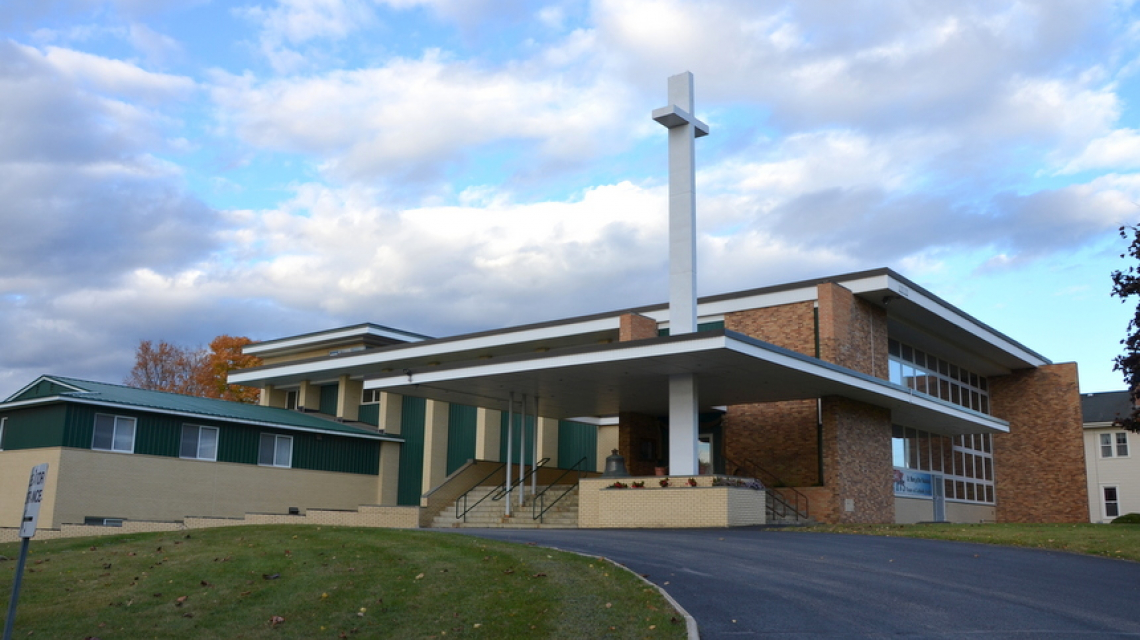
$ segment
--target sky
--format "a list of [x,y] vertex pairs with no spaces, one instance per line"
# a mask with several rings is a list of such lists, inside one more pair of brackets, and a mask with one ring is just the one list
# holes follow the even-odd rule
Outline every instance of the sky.
[[1131,1],[923,1],[599,0],[592,2],[497,0],[295,0],[227,3],[198,0],[5,0],[0,6],[0,398],[46,373],[117,383],[128,375],[140,339],[200,347],[222,333],[262,340],[368,322],[440,337],[667,301],[667,133],[649,114],[666,103],[666,77],[687,70],[695,75],[696,114],[712,131],[697,143],[698,293],[708,295],[887,266],[1054,362],[1078,362],[1082,393],[1122,389],[1124,378],[1111,367],[1136,304],[1111,297],[1111,272],[1132,266],[1118,230],[1140,220],[1140,11]]

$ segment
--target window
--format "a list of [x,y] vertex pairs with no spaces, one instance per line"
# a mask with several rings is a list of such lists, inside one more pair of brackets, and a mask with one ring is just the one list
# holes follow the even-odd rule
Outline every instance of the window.
[[1128,457],[1128,445],[1127,432],[1117,432],[1115,433],[1103,433],[1099,435],[1101,454],[1101,458],[1122,457]]
[[362,395],[362,404],[378,403],[380,402],[381,394],[381,389],[364,389]]
[[128,417],[96,414],[92,444],[92,449],[98,450],[133,453],[136,425],[136,419]]
[[180,458],[212,461],[216,461],[217,457],[218,436],[219,428],[190,425],[183,425],[182,430],[180,453]]
[[890,381],[921,393],[976,411],[988,414],[990,410],[987,379],[938,357],[890,338],[888,342],[888,365]]
[[292,444],[293,437],[270,434],[261,434],[259,450],[259,465],[280,467],[291,468]]
[[3,440],[4,428],[6,424],[7,417],[2,417],[0,420],[0,451],[4,450],[3,449]]
[[1102,486],[1104,510],[1105,517],[1114,518],[1119,516],[1119,506],[1118,491],[1116,486]]
[[293,410],[297,410],[298,406],[298,390],[291,390],[286,392],[286,408]]

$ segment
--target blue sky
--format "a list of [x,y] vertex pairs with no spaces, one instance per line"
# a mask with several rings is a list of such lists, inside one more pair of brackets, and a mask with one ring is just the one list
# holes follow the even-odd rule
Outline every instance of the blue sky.
[[1110,272],[1127,266],[1117,228],[1140,221],[1140,23],[1132,2],[880,2],[756,1],[291,0],[279,3],[67,0],[14,0],[0,8],[0,380],[1,397],[46,372],[117,382],[128,373],[141,338],[201,346],[220,333],[264,339],[368,321],[433,335],[446,335],[666,301],[665,132],[648,114],[665,103],[665,78],[686,69],[695,73],[697,113],[713,130],[698,142],[699,292],[704,295],[888,266],[1052,360],[1079,362],[1082,392],[1122,388],[1112,365],[1131,310],[1110,296]]

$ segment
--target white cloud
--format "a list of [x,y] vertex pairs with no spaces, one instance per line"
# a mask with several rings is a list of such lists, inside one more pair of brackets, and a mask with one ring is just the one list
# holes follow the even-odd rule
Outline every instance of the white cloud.
[[1062,168],[1061,173],[1067,174],[1090,170],[1106,169],[1125,170],[1140,169],[1140,131],[1129,127],[1112,131],[1106,135],[1092,140],[1085,149]]
[[196,87],[194,81],[186,77],[145,71],[134,64],[58,47],[48,47],[45,59],[63,75],[76,84],[89,87],[98,93],[107,93],[147,102],[164,101],[186,98]]
[[383,67],[261,82],[247,76],[220,76],[213,92],[221,120],[247,143],[257,147],[310,154],[322,159],[326,172],[341,179],[375,180],[386,176],[407,175],[435,163],[461,160],[483,145],[504,141],[523,141],[534,145],[546,157],[584,163],[601,151],[622,144],[620,115],[631,110],[627,90],[603,77],[583,86],[567,76],[531,74],[524,69],[487,70],[472,64],[455,61],[438,52],[429,52],[420,60],[394,59]]

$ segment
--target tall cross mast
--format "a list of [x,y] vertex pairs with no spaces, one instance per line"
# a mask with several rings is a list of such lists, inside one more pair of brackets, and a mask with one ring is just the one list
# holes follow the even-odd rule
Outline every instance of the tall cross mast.
[[[652,118],[669,130],[669,243],[670,285],[669,314],[670,336],[695,332],[697,327],[695,189],[695,139],[709,134],[708,126],[694,117],[693,75],[689,71],[668,78],[668,105],[652,111]],[[699,439],[697,378],[693,372],[669,376],[669,459],[670,473],[680,475],[695,475],[698,470],[698,443]]]

